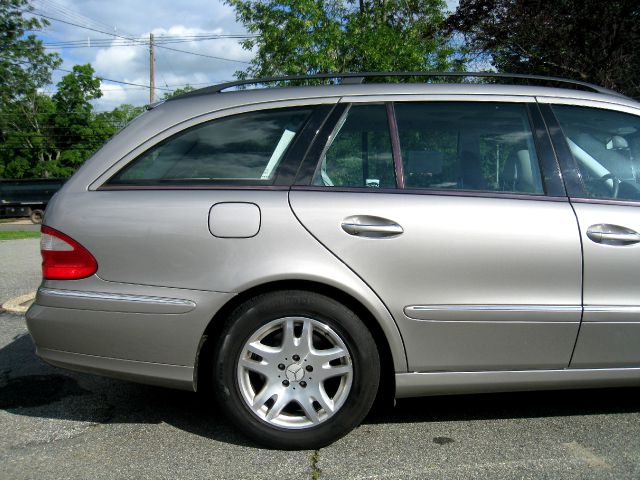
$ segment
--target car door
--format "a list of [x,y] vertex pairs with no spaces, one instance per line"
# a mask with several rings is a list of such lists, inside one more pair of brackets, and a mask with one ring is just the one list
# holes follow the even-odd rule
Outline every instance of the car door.
[[584,317],[570,367],[579,368],[640,367],[640,297],[638,290],[640,273],[640,109],[593,102],[562,101],[545,99],[544,113],[562,162],[572,204],[580,224],[584,256]]
[[402,333],[410,371],[465,371],[563,368],[568,365],[580,323],[581,309],[581,263],[580,240],[576,219],[564,193],[556,163],[533,99],[518,97],[421,97],[375,103],[375,99],[343,99],[342,113],[334,111],[333,127],[321,133],[322,146],[314,145],[318,165],[301,169],[304,178],[290,192],[290,204],[296,216],[312,235],[371,286],[390,310]]

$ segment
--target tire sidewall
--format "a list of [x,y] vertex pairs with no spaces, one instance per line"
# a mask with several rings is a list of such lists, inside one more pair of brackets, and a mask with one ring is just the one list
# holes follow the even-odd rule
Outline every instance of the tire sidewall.
[[[220,341],[214,365],[214,378],[218,398],[233,422],[246,434],[261,443],[285,449],[297,449],[320,448],[341,437],[360,423],[369,410],[376,395],[380,373],[378,353],[370,333],[360,319],[350,310],[340,303],[326,296],[302,291],[271,292],[255,298],[236,309],[231,316]],[[336,332],[347,346],[353,365],[353,380],[347,399],[339,410],[330,418],[316,426],[303,429],[288,429],[269,424],[256,416],[246,404],[237,381],[237,362],[247,341],[259,328],[276,319],[295,316],[311,318],[326,324]]]

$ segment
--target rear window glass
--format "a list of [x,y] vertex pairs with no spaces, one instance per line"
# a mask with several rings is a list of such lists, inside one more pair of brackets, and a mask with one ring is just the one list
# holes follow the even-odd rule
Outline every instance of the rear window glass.
[[312,111],[309,107],[252,112],[219,119],[185,130],[154,147],[135,159],[108,181],[109,185],[132,185],[222,183],[241,184],[272,184],[279,166],[297,134],[301,130]]

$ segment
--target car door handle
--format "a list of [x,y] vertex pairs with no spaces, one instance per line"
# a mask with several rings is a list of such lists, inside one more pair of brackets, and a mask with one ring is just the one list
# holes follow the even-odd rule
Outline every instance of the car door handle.
[[348,234],[356,236],[374,238],[390,237],[399,235],[404,232],[403,228],[398,224],[390,220],[381,217],[357,215],[345,218],[341,224],[342,229]]
[[588,228],[586,233],[589,239],[596,243],[619,246],[629,245],[637,243],[640,243],[640,235],[635,231],[625,227],[609,224],[596,224]]

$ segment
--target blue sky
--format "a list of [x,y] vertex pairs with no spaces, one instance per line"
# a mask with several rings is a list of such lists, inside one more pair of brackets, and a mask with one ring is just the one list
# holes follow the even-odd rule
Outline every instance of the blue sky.
[[[36,13],[54,18],[45,30],[36,34],[46,43],[83,40],[83,46],[78,48],[50,49],[59,53],[64,61],[62,68],[70,70],[76,64],[91,63],[98,76],[136,84],[149,85],[149,60],[148,45],[87,47],[90,43],[106,39],[117,40],[119,35],[147,42],[151,31],[157,38],[163,35],[246,34],[242,25],[236,23],[234,10],[220,1],[208,0],[31,0]],[[244,69],[252,56],[251,52],[243,50],[237,39],[218,39],[166,45],[192,53],[188,54],[159,47],[155,50],[156,86],[165,89],[174,89],[187,83],[198,87],[231,80],[235,71]],[[96,110],[109,110],[122,103],[143,104],[150,100],[147,88],[102,81],[103,97],[95,102]],[[452,11],[458,0],[448,0],[447,4]],[[54,84],[65,72],[57,71],[54,76]],[[160,96],[164,90],[157,90],[156,95]],[[100,33],[92,30],[99,30],[112,34]],[[210,58],[202,55],[214,56],[220,59]]]

